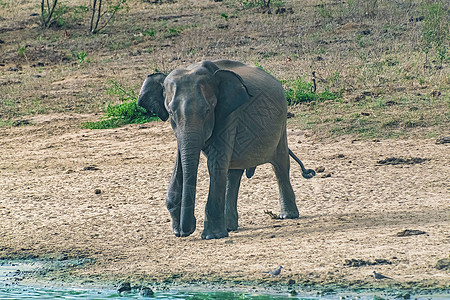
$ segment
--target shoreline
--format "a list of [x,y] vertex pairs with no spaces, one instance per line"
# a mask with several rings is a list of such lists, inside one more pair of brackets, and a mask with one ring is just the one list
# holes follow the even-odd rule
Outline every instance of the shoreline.
[[[90,276],[77,276],[73,274],[74,268],[86,270],[84,264],[80,264],[78,259],[74,260],[68,259],[64,261],[31,259],[0,259],[0,284],[14,286],[54,289],[69,289],[92,290],[116,292],[121,283],[128,282],[131,286],[131,292],[138,293],[143,288],[150,288],[155,292],[164,292],[171,291],[208,293],[225,292],[272,295],[308,296],[312,297],[335,296],[347,297],[351,296],[366,297],[376,296],[381,297],[409,299],[413,297],[418,298],[426,296],[430,299],[443,299],[450,296],[450,285],[433,286],[425,282],[420,282],[405,284],[394,280],[374,281],[343,282],[339,283],[333,282],[319,284],[311,282],[308,283],[282,279],[274,277],[269,277],[265,280],[255,281],[247,281],[219,280],[215,278],[206,278],[202,281],[188,280],[152,280],[136,277],[131,274],[120,276],[106,276],[94,279]],[[10,269],[5,272],[5,266]]]

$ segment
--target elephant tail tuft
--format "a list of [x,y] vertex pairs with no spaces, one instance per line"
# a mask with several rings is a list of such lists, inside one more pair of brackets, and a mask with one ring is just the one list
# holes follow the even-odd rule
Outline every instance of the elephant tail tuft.
[[289,149],[289,154],[300,166],[302,170],[302,175],[305,179],[309,179],[315,176],[316,174],[314,170],[310,169],[306,169],[300,159]]

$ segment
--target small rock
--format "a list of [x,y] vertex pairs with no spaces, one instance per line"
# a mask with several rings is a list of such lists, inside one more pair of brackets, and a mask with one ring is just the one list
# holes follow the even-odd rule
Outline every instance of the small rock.
[[431,94],[432,97],[438,98],[441,94],[441,92],[439,91],[432,91]]
[[154,294],[153,290],[147,287],[141,289],[140,294],[143,297],[150,297],[154,295]]
[[131,286],[129,282],[122,282],[119,286],[118,291],[119,293],[126,292],[130,292],[131,290]]
[[399,103],[395,101],[390,100],[385,103],[387,107],[388,106],[398,105]]
[[400,298],[407,299],[411,299],[411,297],[410,293],[406,293],[399,295],[402,297]]
[[331,177],[331,173],[327,173],[325,174],[324,174],[320,177],[323,178],[327,178]]
[[321,166],[317,167],[315,171],[318,173],[323,173],[325,171],[325,167]]
[[287,116],[288,120],[290,118],[296,117],[294,116],[296,115],[290,112],[287,112]]
[[435,266],[436,269],[442,270],[446,270],[450,269],[450,258],[446,258],[438,260]]
[[378,164],[383,165],[398,165],[403,164],[410,165],[419,164],[431,160],[427,158],[421,158],[417,157],[407,158],[389,157],[385,159],[377,161]]
[[412,230],[406,229],[402,231],[397,233],[396,236],[401,237],[409,236],[418,235],[426,234],[426,232],[419,230]]
[[103,192],[99,189],[95,189],[95,194],[100,194]]
[[419,22],[424,20],[425,18],[425,16],[421,16],[417,17],[412,17],[408,20],[411,22]]
[[30,123],[30,121],[26,119],[22,119],[18,120],[15,120],[12,125],[15,127],[16,127],[24,125],[29,125]]
[[291,285],[295,284],[297,282],[293,279],[289,279],[288,284]]
[[227,24],[219,24],[218,23],[217,28],[221,29],[225,29],[229,28],[229,25]]
[[87,166],[82,169],[85,171],[92,171],[99,170],[96,166],[92,165],[93,166]]
[[446,137],[443,137],[439,138],[436,140],[436,144],[441,144],[450,143],[450,136]]

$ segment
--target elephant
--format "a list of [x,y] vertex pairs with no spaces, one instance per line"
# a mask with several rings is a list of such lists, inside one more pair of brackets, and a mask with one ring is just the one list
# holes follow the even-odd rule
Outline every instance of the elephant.
[[204,228],[202,234],[202,239],[215,239],[227,237],[229,231],[237,230],[238,224],[237,201],[241,178],[245,169],[248,178],[254,174],[256,166],[267,163],[272,164],[278,182],[280,197],[280,218],[298,218],[299,214],[289,176],[291,155],[300,165],[305,178],[311,178],[316,174],[313,170],[305,168],[301,162],[288,147],[286,127],[287,113],[287,103],[282,85],[277,79],[260,68],[229,60],[199,61],[184,68],[178,68],[166,75],[162,73],[151,74],[145,80],[140,91],[137,103],[149,113],[155,114],[163,121],[170,120],[177,142],[177,155],[166,198],[166,205],[172,219],[173,232],[178,237],[190,236],[196,230],[196,220],[194,213],[197,177],[200,153],[206,156],[210,180],[209,193],[205,209]]

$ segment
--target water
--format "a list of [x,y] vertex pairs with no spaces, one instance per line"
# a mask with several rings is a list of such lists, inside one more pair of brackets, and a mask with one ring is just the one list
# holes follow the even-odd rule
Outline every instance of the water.
[[15,262],[13,263],[0,261],[0,299],[5,300],[13,299],[17,300],[26,299],[88,299],[92,300],[97,299],[185,299],[201,300],[204,299],[286,299],[289,295],[287,292],[283,294],[267,294],[239,292],[225,292],[191,291],[183,289],[159,290],[154,291],[153,297],[144,297],[139,294],[139,291],[127,293],[120,293],[116,290],[109,289],[83,288],[70,288],[53,286],[35,285],[24,285],[21,279],[28,273],[45,268],[45,264],[39,261],[25,262]]
[[[294,299],[320,299],[317,297],[291,297],[287,292],[286,294],[274,295],[254,293],[228,292],[194,292],[177,290],[161,291],[155,291],[154,295],[150,297],[144,297],[137,293],[126,293],[120,294],[116,291],[112,290],[103,290],[87,289],[73,288],[69,289],[37,287],[17,286],[13,287],[6,287],[0,288],[0,299],[61,299],[122,299],[193,299],[191,300],[213,299],[285,299],[289,298]],[[327,299],[339,299],[339,297],[331,297]]]
[[[373,294],[348,293],[330,294],[329,295],[307,294],[291,295],[288,291],[270,294],[253,291],[196,291],[184,289],[172,289],[158,290],[154,291],[154,295],[150,297],[145,297],[139,294],[139,291],[128,293],[120,293],[116,290],[111,289],[89,288],[72,288],[51,286],[35,285],[31,286],[22,284],[21,279],[23,275],[43,267],[43,263],[37,262],[31,263],[0,263],[0,299],[4,300],[15,299],[13,300],[32,299],[88,299],[92,300],[115,299],[188,299],[196,300],[211,299],[259,299],[263,300],[276,299],[328,299],[332,300],[343,299],[367,300],[378,299],[398,299],[399,295]],[[411,299],[450,299],[450,293],[442,295],[411,295]]]
[[150,297],[144,297],[136,293],[119,294],[115,291],[109,290],[101,290],[101,291],[81,289],[48,289],[40,287],[15,287],[11,288],[0,288],[0,299],[84,299],[153,299],[235,299],[286,299],[289,295],[252,295],[243,293],[223,292],[197,292],[173,291],[155,292],[154,296]]

